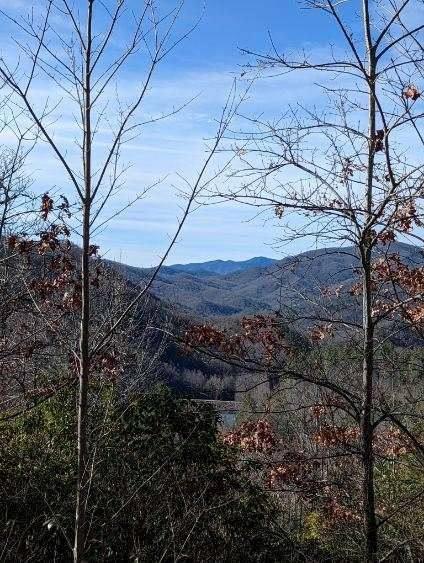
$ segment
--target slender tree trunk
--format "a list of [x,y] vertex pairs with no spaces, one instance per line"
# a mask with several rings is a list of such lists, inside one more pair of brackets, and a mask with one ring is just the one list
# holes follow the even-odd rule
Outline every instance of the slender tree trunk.
[[374,329],[371,311],[372,307],[371,268],[371,250],[368,246],[363,253],[363,328],[364,332],[363,355],[362,405],[361,412],[361,448],[363,471],[363,505],[366,542],[365,561],[370,562],[376,561],[377,555],[377,524],[375,510],[374,475],[373,430],[373,420],[372,416],[373,406],[374,353]]
[[86,234],[89,229],[89,221],[90,215],[89,206],[84,206],[84,236],[82,256],[82,308],[80,332],[80,364],[77,420],[78,420],[77,438],[78,450],[77,489],[75,523],[74,558],[75,563],[79,563],[82,559],[85,540],[85,518],[87,499],[87,490],[88,486],[87,479],[88,456],[87,433],[88,403],[88,391],[90,368],[89,341],[90,302],[89,287],[89,254],[88,249],[89,235]]
[[74,550],[74,563],[80,563],[83,557],[85,542],[85,528],[88,486],[88,451],[87,436],[88,414],[88,391],[90,371],[90,227],[91,197],[91,166],[92,144],[91,121],[91,64],[93,0],[88,0],[87,29],[85,57],[84,96],[84,141],[83,145],[84,167],[84,187],[81,273],[81,314],[80,337],[80,361],[78,407],[78,434],[77,438],[78,446],[78,460]]
[[368,60],[368,88],[369,92],[368,109],[368,154],[366,188],[367,216],[360,249],[363,275],[363,362],[362,385],[361,423],[361,449],[363,472],[362,494],[363,505],[364,527],[366,539],[365,558],[366,562],[373,562],[377,560],[378,539],[377,534],[378,530],[375,509],[373,434],[374,434],[373,421],[374,343],[374,325],[372,317],[372,286],[371,273],[372,251],[370,222],[372,221],[373,199],[374,165],[376,126],[376,99],[375,95],[376,81],[376,59],[372,39],[369,9],[369,0],[363,0],[364,28]]

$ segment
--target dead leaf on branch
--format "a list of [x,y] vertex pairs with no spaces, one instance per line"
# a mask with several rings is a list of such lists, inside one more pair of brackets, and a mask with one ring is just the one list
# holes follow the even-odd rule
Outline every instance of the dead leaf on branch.
[[372,141],[374,149],[374,152],[380,152],[384,150],[384,143],[385,131],[382,129],[380,129],[376,131]]
[[404,89],[403,93],[403,97],[407,99],[411,99],[412,101],[416,101],[421,95],[421,93],[415,85],[410,84]]
[[52,211],[53,207],[53,200],[49,195],[47,192],[42,196],[41,205],[41,207],[40,212],[43,219],[43,220],[47,220],[49,213]]

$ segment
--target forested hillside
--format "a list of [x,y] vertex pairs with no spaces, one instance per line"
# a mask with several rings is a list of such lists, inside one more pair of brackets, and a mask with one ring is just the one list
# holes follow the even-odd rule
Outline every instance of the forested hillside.
[[[343,248],[328,248],[306,252],[276,261],[269,259],[272,264],[258,265],[257,258],[247,261],[230,273],[215,270],[215,262],[192,265],[163,267],[152,289],[153,293],[165,301],[195,315],[224,316],[271,312],[292,307],[296,310],[309,308],[312,301],[321,299],[324,288],[330,293],[342,286],[349,287],[354,284],[358,277],[359,258],[354,248],[347,246]],[[391,244],[389,248],[382,246],[374,251],[376,259],[387,254],[398,254],[404,263],[414,267],[424,264],[424,256],[420,246],[397,242]],[[120,264],[113,264],[123,276],[135,283],[139,283],[148,278],[150,271]]]

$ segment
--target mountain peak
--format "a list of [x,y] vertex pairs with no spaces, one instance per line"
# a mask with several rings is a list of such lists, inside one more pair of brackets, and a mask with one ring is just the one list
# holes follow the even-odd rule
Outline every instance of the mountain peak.
[[224,260],[219,259],[210,261],[184,264],[176,264],[167,267],[171,269],[193,274],[202,274],[206,273],[214,275],[224,275],[253,268],[261,268],[269,266],[276,262],[277,260],[261,256],[259,257],[254,257],[250,259],[242,261]]

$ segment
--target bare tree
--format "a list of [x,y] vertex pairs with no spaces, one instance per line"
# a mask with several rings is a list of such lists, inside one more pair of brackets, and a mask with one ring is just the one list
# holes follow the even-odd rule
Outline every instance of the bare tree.
[[[141,112],[159,65],[189,35],[193,28],[179,32],[177,24],[184,6],[184,1],[176,2],[173,7],[161,9],[160,4],[151,0],[132,5],[129,1],[105,2],[85,0],[77,5],[64,0],[47,0],[43,11],[33,9],[27,17],[17,18],[2,12],[3,21],[16,28],[16,44],[20,58],[18,68],[2,58],[0,62],[0,76],[10,96],[9,105],[22,121],[34,125],[61,165],[75,197],[79,211],[73,214],[72,231],[81,238],[80,282],[80,317],[78,361],[79,394],[78,399],[78,467],[75,524],[74,561],[81,561],[84,553],[86,526],[85,516],[88,499],[88,482],[89,451],[87,441],[88,396],[91,370],[95,358],[104,352],[112,336],[149,289],[178,236],[200,189],[207,183],[206,173],[235,108],[235,92],[231,94],[223,111],[216,133],[196,179],[188,183],[186,203],[176,231],[157,268],[129,304],[99,333],[93,333],[91,300],[92,258],[97,250],[92,240],[94,232],[108,221],[105,210],[109,201],[122,186],[125,167],[118,164],[123,145],[139,133],[141,128],[177,112],[179,108],[152,118],[143,118]],[[75,120],[80,133],[76,140],[79,155],[74,160],[56,138],[54,118],[59,103],[67,103],[67,110],[75,109]],[[41,77],[60,92],[61,100],[42,104],[32,92]],[[134,60],[143,71],[131,99],[123,95],[125,84],[124,70]],[[42,211],[45,217],[55,209],[53,199],[46,193]],[[109,131],[106,151],[99,139],[101,127]],[[114,88],[118,93],[114,111],[110,110]],[[146,186],[138,198],[153,186]],[[123,29],[126,41],[121,42]]]
[[[361,347],[362,367],[360,381],[336,380],[326,372],[319,376],[290,369],[285,360],[274,372],[282,377],[301,380],[336,393],[345,403],[360,426],[360,454],[362,465],[362,498],[364,527],[366,540],[365,560],[376,561],[378,548],[377,535],[382,522],[377,516],[374,477],[375,454],[373,445],[377,425],[387,418],[408,433],[408,427],[385,402],[380,393],[376,355],[384,340],[380,331],[386,320],[399,315],[406,322],[418,321],[422,305],[421,269],[400,264],[390,247],[396,239],[421,242],[422,209],[424,166],[422,162],[423,132],[421,88],[423,77],[423,25],[411,16],[424,8],[421,1],[391,0],[387,2],[310,0],[305,7],[323,12],[334,22],[344,43],[344,48],[333,48],[328,59],[316,60],[305,53],[298,57],[281,53],[272,39],[269,52],[264,54],[245,50],[255,61],[249,67],[268,76],[278,76],[280,81],[289,73],[312,73],[322,78],[322,109],[304,107],[302,100],[272,121],[259,117],[245,117],[246,126],[242,126],[232,135],[233,149],[240,159],[228,184],[212,196],[239,201],[264,213],[269,208],[285,228],[284,243],[304,237],[325,244],[332,243],[341,254],[345,251],[358,261],[352,268],[359,272],[359,283],[343,293],[361,297],[361,319],[311,307],[309,322],[315,321],[313,336],[317,342],[341,328],[358,337]],[[358,19],[353,22],[344,13],[351,8],[357,9]],[[419,440],[415,439],[418,455],[422,448]],[[251,368],[259,369],[260,363],[255,360]],[[316,298],[308,294],[310,304]],[[342,289],[331,288],[338,295]]]

